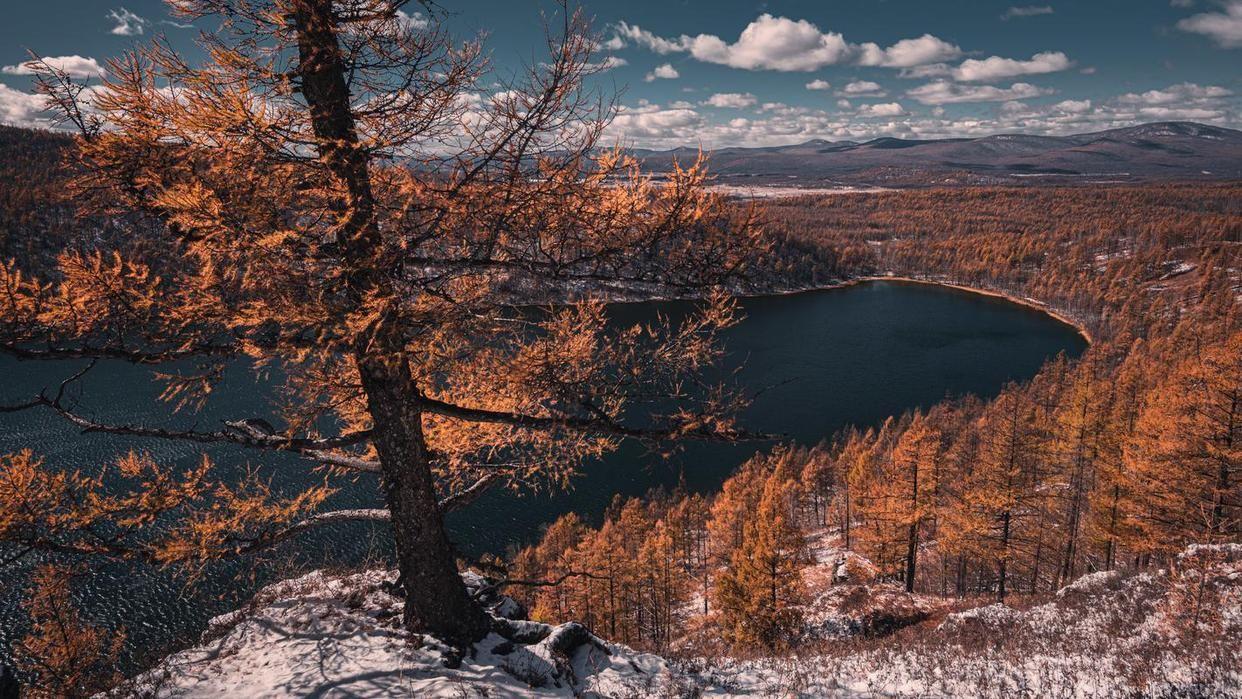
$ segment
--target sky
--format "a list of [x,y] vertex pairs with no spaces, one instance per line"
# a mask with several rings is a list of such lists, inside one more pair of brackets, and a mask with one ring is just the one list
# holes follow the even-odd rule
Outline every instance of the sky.
[[[1186,120],[1242,128],[1242,0],[1053,0],[1029,4],[982,0],[609,0],[583,0],[581,5],[599,38],[597,87],[618,94],[621,107],[607,133],[608,138],[635,147],[705,147],[782,145],[814,139],[859,140],[885,136],[912,138],[970,137],[998,133],[1068,134],[1164,120]],[[49,125],[23,64],[32,50],[83,77],[98,78],[108,59],[161,34],[191,57],[201,56],[193,42],[199,31],[213,28],[205,19],[190,27],[173,20],[160,0],[45,0],[7,4],[0,12],[0,122],[32,126]],[[463,40],[481,35],[498,78],[540,60],[544,17],[558,14],[559,6],[545,0],[440,0],[434,18]],[[431,13],[413,3],[406,9],[419,25]]]

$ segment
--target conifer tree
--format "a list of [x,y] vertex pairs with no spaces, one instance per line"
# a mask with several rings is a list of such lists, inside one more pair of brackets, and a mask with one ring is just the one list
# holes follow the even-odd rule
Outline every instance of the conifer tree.
[[806,544],[802,530],[791,518],[790,509],[796,494],[796,484],[773,477],[766,480],[757,507],[744,530],[741,544],[731,555],[728,566],[718,577],[715,592],[719,623],[725,638],[738,646],[761,646],[771,650],[782,647],[800,624],[804,590],[801,575],[807,557]]
[[1242,529],[1242,331],[1236,331],[1224,339],[1195,351],[1178,363],[1157,389],[1138,418],[1135,438],[1126,452],[1127,463],[1141,481],[1149,550],[1168,552],[1191,542],[1213,542],[1236,539]]
[[[111,63],[104,86],[87,90],[63,71],[35,59],[42,91],[77,129],[73,192],[92,214],[154,224],[151,237],[107,250],[65,251],[53,273],[35,277],[11,263],[0,265],[0,349],[21,359],[112,358],[149,366],[195,361],[201,370],[167,375],[167,398],[190,406],[206,398],[229,360],[283,369],[282,408],[266,416],[242,415],[213,431],[104,423],[74,411],[61,386],[6,409],[45,410],[90,431],[300,455],[308,466],[376,479],[384,508],[328,512],[320,509],[332,486],[281,499],[254,482],[222,502],[203,495],[228,489],[207,460],[188,483],[161,464],[130,462],[137,486],[129,505],[153,502],[142,494],[160,486],[172,494],[155,517],[125,517],[104,546],[90,532],[108,514],[85,506],[101,496],[89,478],[62,484],[66,498],[55,522],[35,510],[10,518],[16,500],[0,499],[0,539],[15,547],[171,564],[257,552],[311,527],[348,520],[385,521],[392,528],[408,627],[460,645],[485,635],[492,623],[464,586],[443,516],[498,484],[561,487],[582,460],[610,451],[622,440],[733,439],[741,435],[731,421],[740,401],[728,390],[685,391],[686,381],[719,356],[716,334],[735,318],[723,295],[680,326],[608,330],[604,306],[581,291],[604,293],[614,285],[704,296],[725,283],[742,283],[761,242],[751,222],[705,190],[701,166],[678,168],[664,184],[639,176],[634,161],[600,142],[614,108],[589,89],[598,42],[581,16],[562,6],[548,37],[548,55],[510,79],[490,69],[479,41],[457,42],[434,7],[425,26],[405,21],[409,0],[174,0],[174,15],[220,25],[200,35],[207,61],[195,66],[162,41],[141,47]],[[0,473],[0,494],[14,495],[2,482],[30,476],[33,490],[56,483],[54,474],[9,459]],[[514,306],[557,301],[575,303],[532,315],[516,314]],[[165,533],[154,522],[194,522]]]

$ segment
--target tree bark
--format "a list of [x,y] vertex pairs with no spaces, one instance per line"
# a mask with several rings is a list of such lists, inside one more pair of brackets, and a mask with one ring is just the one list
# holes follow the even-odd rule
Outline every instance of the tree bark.
[[[402,334],[392,313],[380,312],[380,318],[356,342],[354,357],[373,423],[372,439],[379,458],[384,491],[391,514],[398,566],[405,590],[405,625],[412,631],[427,632],[447,642],[462,645],[482,638],[490,628],[490,619],[468,592],[457,570],[455,553],[444,529],[422,427],[419,390],[411,374]],[[306,100],[322,163],[345,187],[335,237],[347,271],[344,281],[346,311],[357,309],[368,297],[397,300],[382,266],[382,237],[377,224],[367,156],[359,144],[331,0],[300,0],[294,7],[293,17],[298,35],[300,89]]]

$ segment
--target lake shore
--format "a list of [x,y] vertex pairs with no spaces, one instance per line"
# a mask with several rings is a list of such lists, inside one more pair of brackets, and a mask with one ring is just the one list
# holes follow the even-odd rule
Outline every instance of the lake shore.
[[[1084,323],[1040,300],[1027,297],[1022,297],[998,290],[967,285],[952,281],[904,276],[895,274],[882,274],[857,277],[824,284],[773,290],[748,294],[736,294],[741,298],[757,298],[775,296],[783,296],[816,291],[826,291],[846,288],[866,283],[882,281],[916,284],[942,287],[999,299],[1040,312],[1074,329],[1089,345],[1095,342],[1094,336]],[[653,300],[674,300],[676,299],[658,299],[634,300],[626,299],[618,302],[625,303],[641,303]]]
[[893,275],[895,276],[869,276],[852,280],[844,285],[877,281],[890,281],[946,287],[970,293],[1002,299],[1014,304],[1027,307],[1045,314],[1075,329],[1088,344],[1093,344],[1095,340],[1090,330],[1081,322],[1039,300],[1025,297],[1020,297],[1001,291],[951,282]]

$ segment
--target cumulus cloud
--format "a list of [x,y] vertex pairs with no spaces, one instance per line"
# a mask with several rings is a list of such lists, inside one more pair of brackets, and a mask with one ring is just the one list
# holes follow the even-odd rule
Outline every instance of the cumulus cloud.
[[423,30],[427,28],[430,23],[428,18],[418,12],[408,13],[398,9],[396,13],[398,22],[402,29],[408,32]]
[[28,127],[45,127],[50,126],[50,120],[47,111],[47,105],[44,97],[14,89],[0,83],[0,123],[15,126]]
[[701,34],[695,37],[682,37],[685,46],[692,56],[701,61],[750,70],[809,71],[846,60],[852,50],[840,33],[822,31],[815,25],[805,20],[794,20],[765,13],[748,25],[733,44],[713,35]]
[[1054,9],[1048,5],[1037,6],[1033,5],[1027,6],[1010,6],[1001,16],[1002,20],[1007,21],[1011,19],[1044,15],[1049,15],[1054,13]]
[[628,61],[622,58],[613,56],[608,56],[598,62],[585,64],[584,68],[589,71],[601,72],[628,65]]
[[635,139],[655,143],[665,142],[671,139],[679,139],[690,134],[690,129],[701,126],[703,119],[694,109],[678,108],[665,109],[655,105],[647,105],[636,108],[622,109],[609,126],[609,133],[625,139]]
[[716,93],[704,102],[705,105],[720,108],[729,108],[738,109],[747,107],[757,104],[757,99],[753,94],[747,93]]
[[962,62],[953,72],[953,76],[956,80],[971,82],[989,82],[1001,79],[1025,75],[1043,74],[1065,70],[1073,64],[1063,52],[1042,52],[1034,55],[1028,60],[1018,60],[994,56],[984,59],[969,59]]
[[1090,111],[1092,105],[1092,101],[1088,99],[1082,100],[1064,100],[1053,105],[1054,108],[1063,112],[1073,114],[1082,114]]
[[861,117],[888,117],[905,116],[907,113],[900,103],[892,102],[893,103],[870,104],[860,106],[857,111],[857,115]]
[[861,80],[851,82],[846,85],[840,90],[838,94],[850,96],[882,96],[885,94],[881,85],[872,81],[865,81]]
[[805,88],[809,90],[827,90],[831,88],[831,83],[821,79],[817,79],[810,82],[806,83]]
[[1124,104],[1159,105],[1196,103],[1232,96],[1233,92],[1223,87],[1211,85],[1205,86],[1194,83],[1186,82],[1161,89],[1155,89],[1140,93],[1126,93],[1118,97],[1118,101]]
[[646,75],[644,79],[647,83],[659,79],[676,79],[680,77],[679,73],[671,64],[665,63],[657,67]]
[[106,75],[106,71],[95,58],[76,55],[65,56],[43,57],[39,61],[33,60],[14,65],[8,65],[0,68],[0,72],[12,75],[32,75],[36,73],[41,61],[51,67],[62,71],[74,78],[99,77]]
[[1178,22],[1177,27],[1183,31],[1205,35],[1224,48],[1242,48],[1242,0],[1225,0],[1223,12],[1207,12],[1193,15]]
[[638,45],[660,54],[687,53],[700,61],[749,70],[769,70],[789,72],[805,72],[840,63],[855,62],[861,65],[901,68],[957,58],[963,53],[959,47],[929,34],[899,41],[885,49],[874,43],[850,44],[840,33],[823,31],[813,23],[764,13],[747,25],[733,43],[712,34],[682,35],[676,38],[661,37],[643,28],[622,21],[614,27],[615,35],[609,42],[618,45]]
[[984,102],[1000,102],[1025,99],[1051,94],[1053,90],[1039,88],[1028,83],[1014,83],[1008,88],[992,86],[959,85],[948,81],[940,80],[908,90],[906,95],[923,104],[932,105]]
[[622,48],[631,43],[645,48],[659,54],[667,54],[677,52],[684,52],[688,49],[683,43],[688,37],[672,40],[662,38],[649,31],[621,20],[614,28],[616,33],[612,39],[605,43],[605,47],[613,50]]
[[917,38],[901,40],[886,49],[882,49],[874,43],[865,43],[859,48],[860,54],[858,61],[859,65],[907,68],[955,59],[963,53],[960,47],[929,34]]
[[110,31],[111,34],[122,36],[135,36],[143,34],[149,21],[123,7],[109,11],[107,17],[116,24]]

